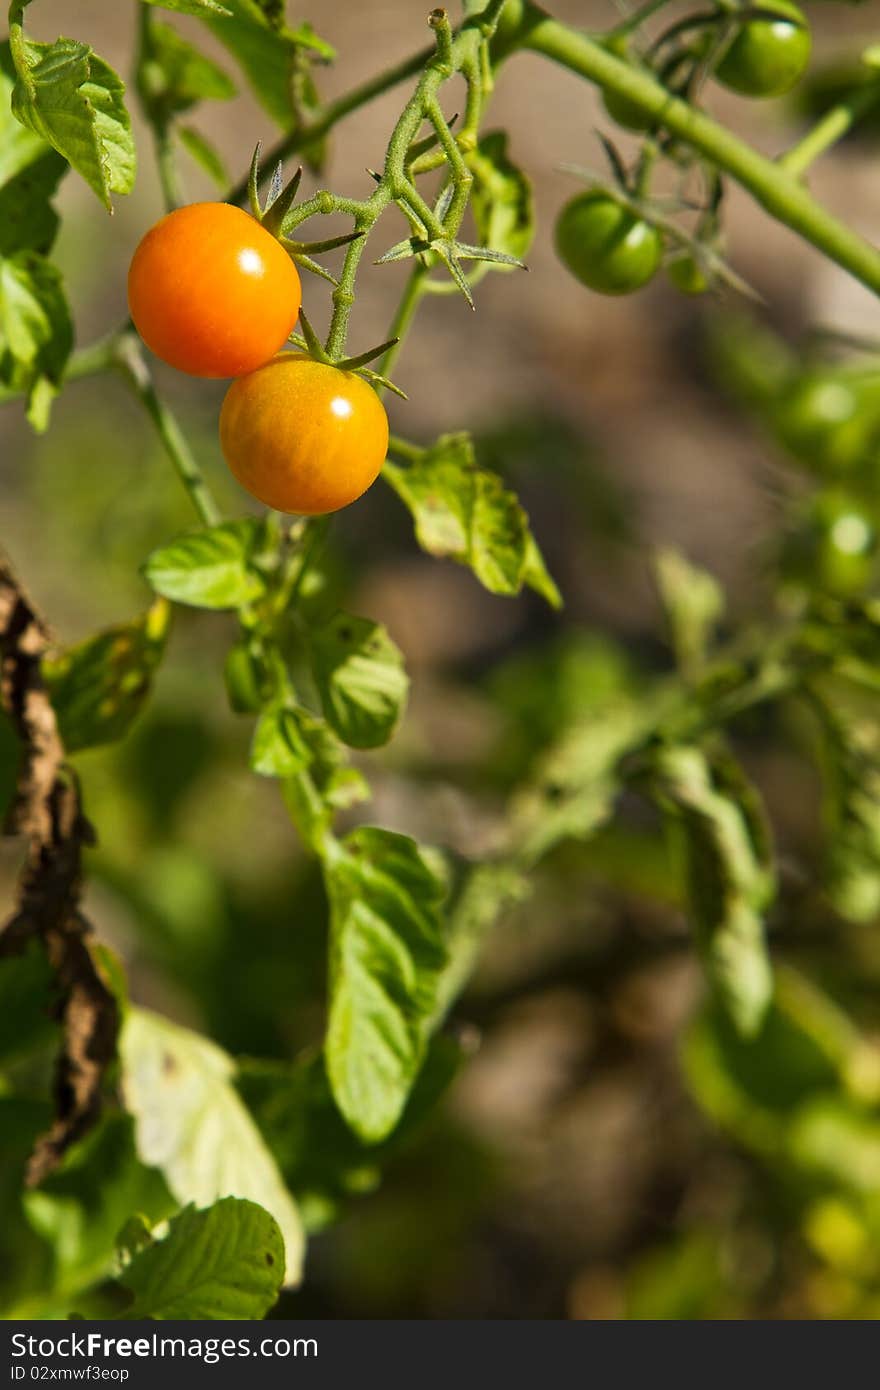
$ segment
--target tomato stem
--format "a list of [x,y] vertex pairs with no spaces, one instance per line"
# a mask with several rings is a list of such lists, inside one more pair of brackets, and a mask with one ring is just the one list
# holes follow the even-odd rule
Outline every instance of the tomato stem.
[[199,465],[174,414],[158,395],[138,341],[132,332],[127,332],[116,339],[113,357],[114,362],[153,422],[166,453],[173,465],[201,521],[209,527],[221,522],[222,515],[205,480]]
[[791,175],[802,176],[814,161],[850,131],[880,100],[880,81],[872,80],[852,93],[825,113],[807,134],[779,159],[778,164]]

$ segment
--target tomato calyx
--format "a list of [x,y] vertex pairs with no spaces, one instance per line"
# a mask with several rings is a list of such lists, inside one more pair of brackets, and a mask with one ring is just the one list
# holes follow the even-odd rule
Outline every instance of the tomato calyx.
[[369,369],[367,364],[382,357],[399,342],[399,338],[392,338],[359,354],[336,360],[328,353],[320,341],[306,314],[301,310],[299,320],[303,334],[291,334],[292,343],[313,360],[341,371],[354,373],[380,389],[386,389],[403,399],[407,399],[406,393],[388,378],[377,372]]
[[339,281],[313,257],[346,245],[362,237],[365,233],[360,230],[321,240],[303,241],[283,235],[284,224],[293,208],[300,184],[303,170],[300,165],[285,186],[281,161],[274,169],[265,204],[261,203],[259,193],[259,163],[261,142],[257,142],[251,162],[248,183],[248,197],[252,214],[265,230],[278,240],[299,268],[305,269],[337,287]]

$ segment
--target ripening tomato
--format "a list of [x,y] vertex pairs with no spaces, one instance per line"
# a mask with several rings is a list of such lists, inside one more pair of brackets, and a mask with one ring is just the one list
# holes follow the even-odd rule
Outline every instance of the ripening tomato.
[[[657,123],[656,118],[640,104],[632,99],[624,96],[612,88],[602,88],[602,101],[608,115],[620,126],[624,129],[636,132],[647,131]],[[604,45],[613,55],[630,63],[634,62],[626,38],[618,37],[606,41]]]
[[768,97],[783,95],[797,83],[806,69],[811,52],[811,37],[809,25],[801,10],[790,0],[767,0],[760,8],[776,13],[778,18],[765,17],[750,19],[743,23],[723,54],[715,70],[716,79],[730,89],[747,96]]
[[659,231],[605,191],[594,189],[578,195],[563,208],[557,220],[555,232],[557,251],[562,261],[581,283],[599,292],[612,295],[626,294],[640,288],[652,278],[660,263],[663,243]]
[[231,383],[219,415],[222,451],[233,474],[246,490],[267,505],[283,512],[313,515],[336,511],[357,499],[374,481],[386,456],[389,432],[386,412],[376,393],[361,377],[296,353],[282,353],[258,370]]
[[176,210],[160,220],[144,237],[134,253],[128,277],[128,298],[132,318],[144,342],[159,357],[181,371],[200,377],[225,378],[249,373],[268,361],[286,341],[296,322],[302,297],[298,271],[282,245],[251,216],[235,206],[221,203],[196,203]]

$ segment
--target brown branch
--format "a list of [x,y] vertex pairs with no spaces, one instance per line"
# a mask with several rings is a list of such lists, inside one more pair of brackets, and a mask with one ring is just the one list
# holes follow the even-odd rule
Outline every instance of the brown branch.
[[0,705],[11,721],[23,748],[16,796],[4,831],[27,838],[27,852],[19,883],[17,908],[0,933],[0,958],[21,953],[33,939],[43,944],[58,988],[55,1013],[63,1028],[63,1041],[55,1072],[55,1117],[49,1130],[39,1138],[28,1164],[26,1183],[35,1185],[51,1172],[68,1146],[87,1131],[99,1115],[104,1074],[115,1055],[119,1020],[115,998],[104,982],[89,947],[90,926],[80,911],[82,848],[95,838],[81,808],[78,783],[67,763],[55,716],[41,675],[40,660],[49,643],[46,627],[22,590],[6,560],[0,554]]

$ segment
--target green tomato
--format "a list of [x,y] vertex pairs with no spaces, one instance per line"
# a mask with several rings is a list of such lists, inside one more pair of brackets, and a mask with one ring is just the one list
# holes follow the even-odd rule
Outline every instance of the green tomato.
[[841,372],[827,371],[812,371],[797,377],[784,389],[775,407],[772,422],[780,441],[800,460],[822,474],[838,474],[852,472],[869,459],[874,449],[878,420],[877,402],[871,403],[871,382]]
[[864,594],[875,578],[878,549],[878,537],[874,518],[859,499],[839,490],[821,492],[810,501],[797,529],[785,542],[782,559],[782,571],[785,578],[804,588],[846,598]]
[[709,281],[704,270],[693,256],[685,254],[670,262],[667,268],[667,275],[671,283],[680,291],[685,294],[695,296],[704,294],[709,288]]
[[555,231],[556,247],[561,260],[582,284],[601,293],[619,295],[633,292],[647,283],[657,271],[662,255],[662,239],[658,230],[648,222],[635,215],[613,196],[601,190],[592,190],[578,195],[563,208],[557,220]]
[[801,10],[790,0],[767,0],[761,7],[778,12],[780,18],[752,19],[743,23],[724,53],[715,70],[716,79],[730,89],[746,96],[759,97],[774,97],[786,93],[799,81],[806,69],[811,52],[811,36],[808,24]]

